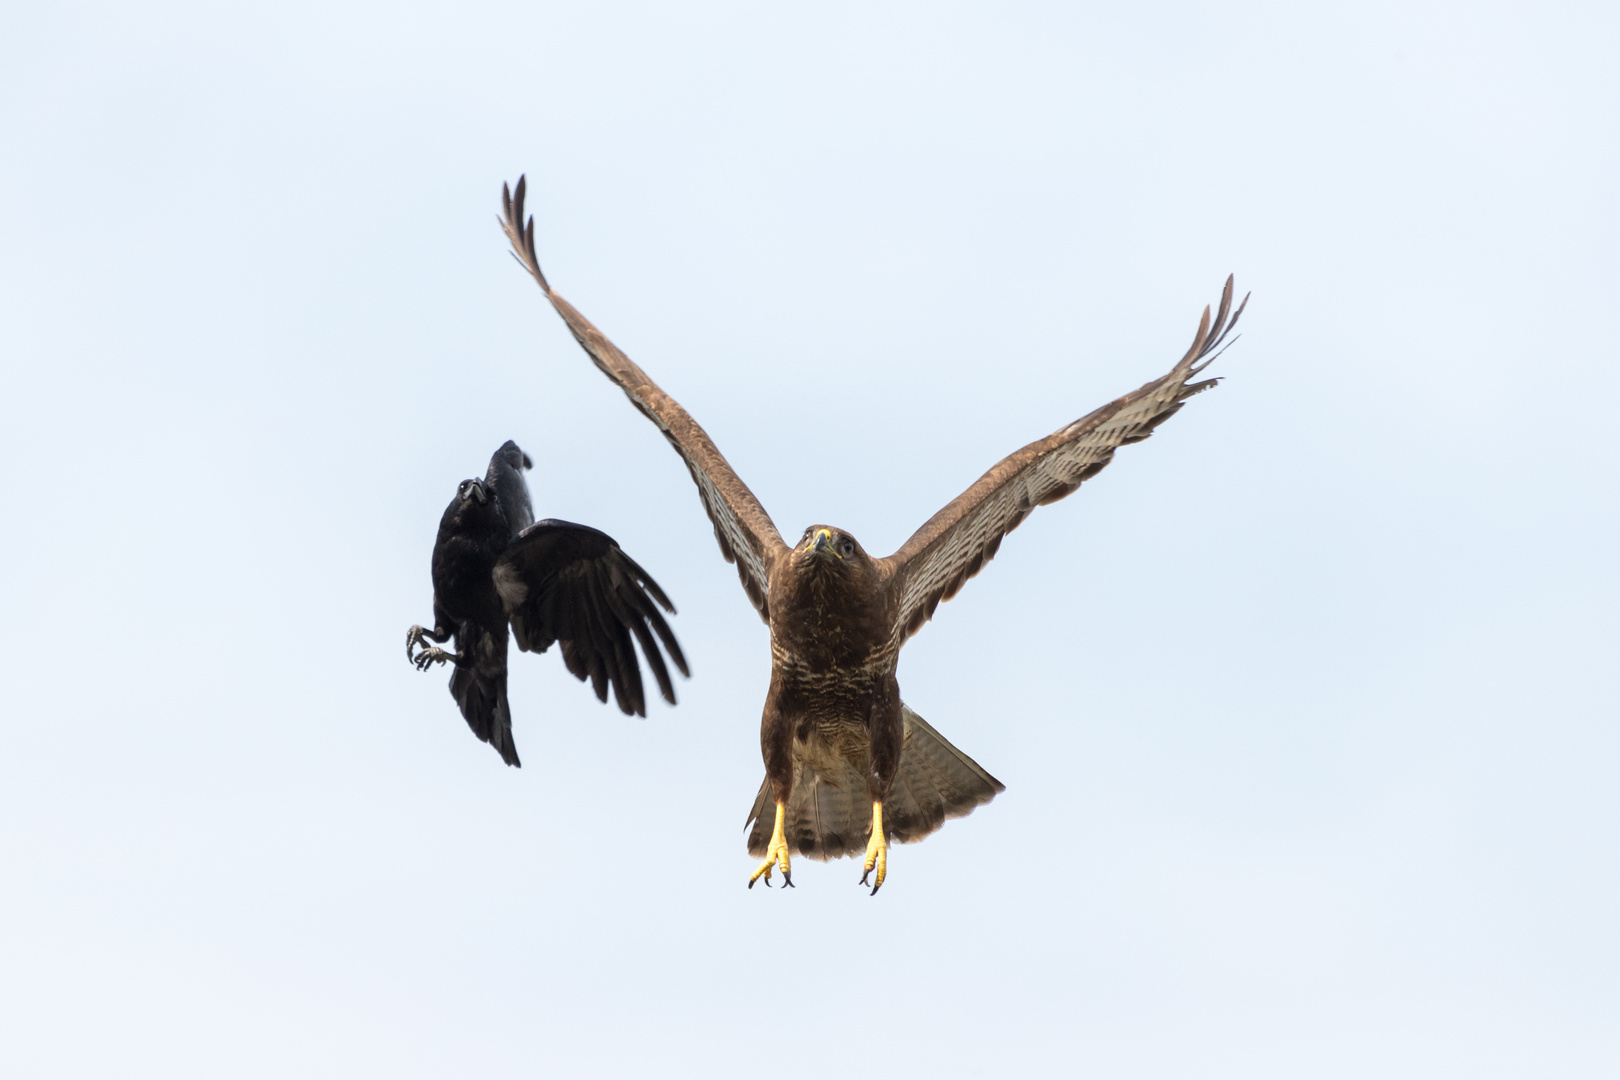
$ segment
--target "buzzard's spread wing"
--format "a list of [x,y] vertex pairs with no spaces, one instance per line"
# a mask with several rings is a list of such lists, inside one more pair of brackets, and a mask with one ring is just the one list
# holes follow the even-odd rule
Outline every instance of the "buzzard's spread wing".
[[525,223],[522,217],[526,178],[520,177],[513,195],[503,185],[504,229],[520,262],[529,271],[596,366],[624,391],[634,405],[656,424],[684,460],[698,488],[724,557],[737,565],[740,579],[751,601],[768,623],[767,595],[771,562],[787,548],[767,513],[691,416],[568,302],[551,290],[535,255],[532,217]]
[[1233,281],[1229,276],[1213,324],[1207,307],[1192,346],[1182,360],[1166,375],[1008,456],[928,521],[889,559],[899,597],[898,633],[907,638],[931,618],[939,602],[949,599],[994,556],[1004,535],[1019,525],[1033,508],[1061,499],[1106,466],[1119,446],[1144,440],[1189,398],[1218,380],[1187,381],[1208,365],[1241,314],[1247,299],[1232,313]]
[[606,702],[609,683],[623,713],[646,716],[644,692],[632,637],[638,641],[666,701],[675,704],[673,685],[653,633],[683,676],[690,673],[678,643],[658,608],[673,612],[674,608],[657,583],[606,534],[586,526],[555,520],[535,522],[516,537],[497,560],[493,574],[495,586],[521,650],[541,653],[558,641],[567,670],[583,681],[589,678],[599,699]]

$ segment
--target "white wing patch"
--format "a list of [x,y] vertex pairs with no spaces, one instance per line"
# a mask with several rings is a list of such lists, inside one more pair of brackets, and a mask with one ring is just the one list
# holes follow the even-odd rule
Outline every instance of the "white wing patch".
[[494,585],[507,610],[514,610],[526,600],[529,590],[528,586],[521,578],[518,570],[510,563],[497,563],[493,572]]

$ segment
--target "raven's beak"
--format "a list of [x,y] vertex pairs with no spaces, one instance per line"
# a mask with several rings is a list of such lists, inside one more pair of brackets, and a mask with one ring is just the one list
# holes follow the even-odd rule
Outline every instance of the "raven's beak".
[[833,538],[829,529],[824,528],[817,530],[812,540],[807,546],[806,550],[811,550],[817,553],[830,553],[837,557],[842,558],[833,545]]
[[475,481],[471,488],[471,492],[477,499],[480,504],[487,503],[487,495],[485,491],[484,485],[480,482]]

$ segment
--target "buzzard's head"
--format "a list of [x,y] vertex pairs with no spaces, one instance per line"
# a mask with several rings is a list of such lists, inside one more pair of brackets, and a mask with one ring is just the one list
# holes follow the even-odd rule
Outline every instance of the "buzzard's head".
[[851,535],[844,531],[830,526],[816,525],[806,529],[794,552],[793,562],[804,571],[833,575],[850,580],[864,579],[874,572],[872,560]]

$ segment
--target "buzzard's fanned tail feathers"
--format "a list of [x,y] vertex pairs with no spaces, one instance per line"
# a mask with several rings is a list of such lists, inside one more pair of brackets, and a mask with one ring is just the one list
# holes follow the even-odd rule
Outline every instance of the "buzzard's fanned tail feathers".
[[[884,825],[892,842],[918,842],[952,818],[966,815],[1005,789],[1002,784],[942,736],[908,706],[902,705],[904,732],[901,759],[884,808]],[[785,817],[785,834],[792,854],[823,860],[865,853],[872,813],[863,772],[836,753],[799,763]],[[762,859],[769,844],[774,817],[769,779],[761,785],[749,818],[748,854]],[[826,776],[821,770],[839,770],[838,775]]]

